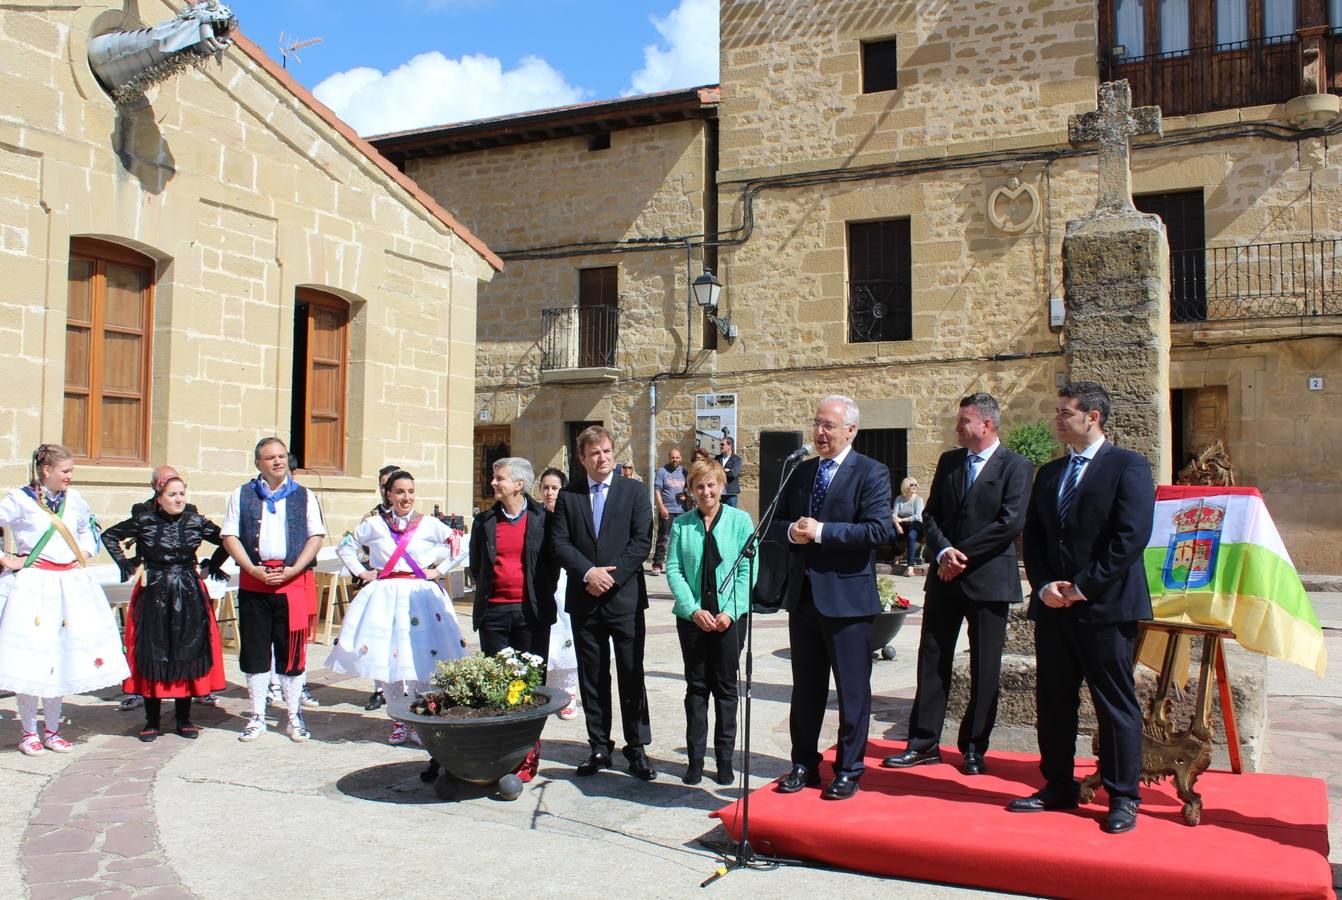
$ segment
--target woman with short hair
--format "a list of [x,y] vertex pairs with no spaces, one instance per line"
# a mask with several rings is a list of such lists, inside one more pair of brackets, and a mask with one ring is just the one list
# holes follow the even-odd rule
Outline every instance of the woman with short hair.
[[[189,720],[192,697],[204,697],[225,687],[220,640],[212,605],[198,570],[197,551],[203,542],[221,545],[220,527],[187,503],[187,484],[176,474],[158,484],[151,504],[137,504],[131,517],[104,531],[101,541],[120,569],[123,583],[136,575],[140,565],[144,568],[132,591],[124,636],[130,675],[123,683],[123,691],[144,697],[146,721],[138,736],[142,742],[154,741],[161,733],[162,698],[174,698],[176,734],[189,739],[197,738],[200,729]],[[135,543],[135,557],[128,558],[122,546],[127,542]]]
[[695,785],[702,780],[707,739],[709,696],[713,697],[715,712],[714,750],[717,764],[716,783],[729,786],[734,780],[733,761],[739,658],[742,646],[738,632],[740,618],[750,612],[752,573],[750,564],[743,562],[721,593],[719,589],[732,571],[732,566],[754,530],[749,513],[721,503],[721,493],[726,483],[725,471],[717,459],[697,459],[688,470],[687,485],[697,507],[678,516],[672,524],[666,569],[685,669],[688,766],[682,782]]
[[907,541],[906,566],[918,565],[918,541],[923,533],[922,517],[925,506],[924,499],[918,495],[918,483],[915,477],[910,476],[903,479],[900,486],[900,494],[894,500],[892,506],[892,522],[897,534],[904,536]]
[[[9,491],[0,502],[0,526],[11,531],[18,553],[0,558],[0,689],[15,692],[22,734],[18,749],[26,755],[38,755],[47,750],[63,754],[74,748],[59,732],[63,695],[83,693],[118,683],[129,675],[117,623],[102,587],[88,571],[85,563],[99,551],[97,527],[86,501],[71,487],[75,466],[72,452],[58,444],[42,444],[32,454],[29,485]],[[43,708],[44,731],[39,735],[36,724],[39,699]]]
[[[343,619],[340,635],[326,661],[327,669],[371,679],[378,689],[387,682],[405,681],[407,692],[423,690],[438,661],[463,657],[464,644],[451,602],[430,573],[444,557],[453,533],[442,521],[415,511],[415,483],[412,474],[402,470],[391,473],[386,482],[387,508],[364,519],[354,531],[354,543],[367,548],[370,566],[355,573],[365,585],[352,600]],[[397,745],[419,737],[403,723],[395,720],[387,742]]]

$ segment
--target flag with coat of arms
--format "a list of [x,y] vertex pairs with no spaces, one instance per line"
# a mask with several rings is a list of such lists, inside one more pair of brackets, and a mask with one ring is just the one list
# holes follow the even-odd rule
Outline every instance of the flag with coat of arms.
[[[1157,488],[1153,532],[1143,557],[1156,619],[1231,628],[1243,647],[1295,663],[1324,676],[1327,658],[1322,631],[1307,593],[1257,488],[1162,485]],[[1147,640],[1142,643],[1141,661],[1159,670],[1165,640]],[[1186,662],[1175,671],[1186,671]]]

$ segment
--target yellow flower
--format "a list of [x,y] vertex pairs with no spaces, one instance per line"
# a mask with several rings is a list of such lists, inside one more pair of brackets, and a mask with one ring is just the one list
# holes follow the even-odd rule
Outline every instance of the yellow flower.
[[508,685],[507,702],[509,706],[517,705],[521,700],[526,687],[525,682],[521,680],[514,680]]

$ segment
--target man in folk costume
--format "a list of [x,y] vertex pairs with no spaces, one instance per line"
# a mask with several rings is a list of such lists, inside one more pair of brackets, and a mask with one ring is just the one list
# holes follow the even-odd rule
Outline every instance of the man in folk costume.
[[257,443],[253,457],[260,476],[242,486],[230,496],[221,533],[225,547],[239,566],[238,619],[241,644],[238,663],[246,676],[253,714],[238,739],[245,742],[256,740],[266,730],[265,712],[272,653],[288,714],[288,736],[297,743],[310,738],[301,714],[301,694],[306,664],[306,645],[316,613],[313,565],[326,533],[317,497],[290,478],[286,447],[278,437],[266,437]]

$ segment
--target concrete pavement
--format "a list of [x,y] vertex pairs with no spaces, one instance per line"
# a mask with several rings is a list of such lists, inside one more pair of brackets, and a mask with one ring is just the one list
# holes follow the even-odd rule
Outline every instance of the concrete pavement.
[[[320,670],[326,648],[312,647],[311,685],[322,706],[307,713],[313,742],[294,745],[276,728],[252,745],[235,740],[247,705],[235,664],[229,659],[229,687],[219,707],[195,710],[204,734],[192,743],[170,733],[146,746],[133,738],[142,714],[117,710],[113,692],[67,699],[66,736],[77,742],[75,753],[27,758],[12,750],[0,753],[0,776],[8,803],[0,805],[0,897],[225,898],[266,894],[309,898],[390,897],[423,891],[451,895],[522,892],[544,898],[610,893],[670,898],[688,895],[715,869],[725,833],[707,815],[737,795],[708,781],[692,788],[680,783],[684,760],[681,664],[664,579],[653,578],[647,663],[657,781],[645,785],[617,769],[579,780],[572,770],[587,752],[581,720],[548,722],[540,775],[519,800],[509,803],[481,793],[444,804],[416,777],[426,757],[418,747],[389,747],[387,715],[362,710],[370,685]],[[1315,679],[1311,673],[1274,661],[1269,670],[1271,727],[1265,769],[1327,779],[1335,824],[1342,821],[1342,767],[1335,750],[1342,735],[1342,678]],[[752,786],[760,786],[787,770],[789,677],[785,615],[756,618]],[[972,897],[988,894],[942,885],[897,882],[810,867],[734,873],[710,888],[719,896],[831,894],[866,896]],[[874,665],[873,736],[902,738],[914,687],[913,663],[920,622],[915,614],[895,641],[899,658]],[[1314,594],[1334,655],[1342,648],[1342,594]],[[17,740],[13,698],[0,700],[0,733],[9,747]],[[919,581],[901,578],[900,592],[920,602]],[[838,715],[831,709],[823,740],[832,742]]]

